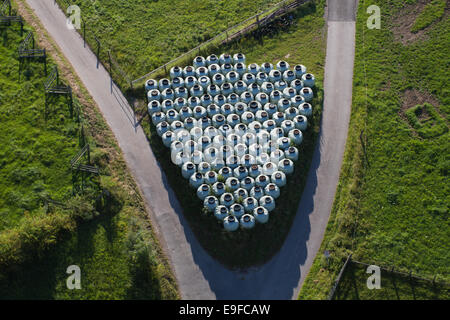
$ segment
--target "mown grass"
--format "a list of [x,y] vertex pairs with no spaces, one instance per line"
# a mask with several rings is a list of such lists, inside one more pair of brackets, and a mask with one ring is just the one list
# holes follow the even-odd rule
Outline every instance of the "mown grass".
[[[233,0],[209,0],[205,1],[187,0],[175,0],[155,1],[137,0],[133,1],[111,0],[94,1],[88,0],[56,0],[62,9],[66,9],[69,3],[77,5],[81,8],[82,17],[86,22],[86,36],[92,48],[98,48],[93,35],[95,34],[105,47],[111,49],[113,55],[123,70],[133,79],[137,78],[160,66],[201,43],[213,37],[219,33],[279,1],[273,0],[257,0],[253,1]],[[105,62],[108,57],[104,54]]]
[[[78,80],[71,84],[80,99],[86,102],[82,107],[86,137],[93,147],[91,155],[92,163],[100,167],[101,176],[89,179],[83,193],[72,197],[72,178],[68,161],[79,149],[78,123],[71,118],[63,97],[52,104],[46,121],[44,116],[43,65],[33,61],[23,70],[19,81],[18,74],[17,48],[21,40],[18,27],[12,26],[1,30],[4,42],[0,45],[2,64],[0,77],[1,89],[2,129],[1,158],[2,192],[0,200],[3,209],[0,238],[0,299],[173,299],[178,297],[175,281],[148,220],[142,200],[128,172],[115,140],[93,102]],[[81,268],[82,289],[70,291],[66,287],[66,267],[74,264]],[[51,54],[48,65],[53,65],[57,59],[63,81],[67,83],[67,63],[52,43],[47,49]],[[45,42],[49,37],[21,0],[14,3],[21,8],[21,14],[37,25],[41,35],[27,25],[26,29],[35,32],[35,37]],[[64,203],[65,207],[51,205],[46,210],[38,200],[38,195],[47,196]],[[15,204],[9,199],[15,190],[17,199]]]
[[363,265],[355,263],[350,263],[344,273],[335,294],[334,300],[428,300],[448,300],[450,297],[450,288],[444,284],[437,282],[433,283],[432,279],[418,279],[413,276],[411,277],[407,274],[402,274],[381,269],[380,276],[380,289],[368,289],[367,284],[367,278],[371,275],[366,272],[367,267]]
[[[241,52],[245,54],[248,62],[255,62],[260,64],[266,61],[276,64],[281,58],[293,65],[301,63],[308,67],[308,70],[316,75],[317,83],[313,105],[314,115],[310,121],[308,130],[304,134],[304,141],[299,149],[301,157],[295,165],[295,171],[292,177],[288,177],[288,184],[281,189],[281,195],[277,202],[277,207],[271,215],[269,223],[265,225],[258,225],[250,231],[241,230],[231,233],[224,231],[223,226],[211,215],[202,213],[202,204],[194,191],[182,177],[180,169],[171,163],[170,156],[153,126],[146,119],[142,124],[156,157],[167,175],[169,182],[182,206],[184,214],[201,245],[215,258],[222,263],[230,267],[241,268],[264,263],[280,249],[287,235],[298,208],[299,201],[305,184],[317,136],[320,126],[323,98],[323,66],[325,54],[325,39],[322,1],[317,4],[311,3],[304,6],[292,15],[294,23],[288,27],[280,28],[276,27],[278,21],[273,24],[273,35],[263,37],[261,42],[257,35],[251,35],[232,44],[220,47],[209,53],[234,52]],[[145,103],[141,100],[142,109],[145,113]],[[140,88],[140,97],[144,94],[143,88]],[[225,244],[232,243],[232,250]]]
[[[427,32],[427,37],[407,46],[395,41],[390,29],[393,17],[397,16],[403,5],[403,1],[360,1],[357,23],[353,100],[349,133],[340,180],[330,219],[322,245],[299,295],[299,299],[322,299],[326,297],[342,265],[342,261],[352,251],[354,259],[393,266],[412,271],[416,274],[448,280],[449,250],[449,191],[448,176],[450,163],[448,130],[440,130],[438,134],[420,136],[417,131],[423,130],[422,125],[416,130],[403,114],[404,110],[416,107],[404,105],[409,91],[416,90],[425,97],[432,95],[437,102],[432,113],[440,124],[445,123],[448,128],[449,100],[447,81],[449,76],[447,68],[442,68],[450,59],[448,43],[449,21],[437,21]],[[366,25],[366,8],[372,4],[380,5],[384,26],[379,30],[367,30]],[[360,139],[361,130],[365,130],[362,141],[366,140],[366,157]],[[329,265],[322,253],[326,250],[332,252]],[[417,299],[428,297],[420,294]],[[429,124],[427,129],[436,125]]]
[[431,25],[435,21],[443,16],[445,11],[446,5],[447,5],[445,0],[434,0],[427,4],[423,10],[417,18],[414,24],[411,29],[411,32],[417,32]]

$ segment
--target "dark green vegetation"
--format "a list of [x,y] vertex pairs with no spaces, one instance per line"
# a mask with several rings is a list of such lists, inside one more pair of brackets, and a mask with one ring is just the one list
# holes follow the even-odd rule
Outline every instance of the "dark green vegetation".
[[[245,267],[265,262],[279,250],[286,237],[296,213],[309,168],[316,139],[319,129],[323,98],[322,84],[323,76],[323,65],[325,54],[325,41],[323,11],[323,1],[316,6],[308,3],[293,14],[293,25],[277,28],[278,20],[273,27],[274,33],[270,36],[263,36],[263,42],[251,35],[229,45],[217,48],[207,54],[227,52],[233,53],[241,52],[246,55],[248,63],[255,62],[260,64],[266,61],[275,63],[283,59],[292,64],[303,63],[318,78],[313,105],[314,115],[310,121],[308,130],[304,134],[304,141],[300,148],[300,159],[295,165],[295,170],[293,176],[288,177],[288,184],[281,189],[281,195],[277,202],[277,206],[267,225],[258,225],[250,231],[241,230],[231,233],[224,231],[222,225],[210,214],[202,213],[203,204],[197,197],[195,192],[181,176],[181,170],[170,162],[170,154],[162,143],[161,139],[156,133],[154,126],[147,121],[142,122],[145,131],[148,135],[152,148],[183,208],[184,213],[201,244],[211,255],[224,264],[233,267]],[[233,244],[230,249],[229,243]]]
[[450,292],[449,287],[439,283],[434,283],[430,280],[418,279],[411,277],[407,274],[401,274],[385,270],[381,270],[380,274],[381,278],[380,289],[368,289],[366,283],[369,276],[366,272],[367,266],[355,263],[350,263],[344,273],[334,298],[336,300],[414,300],[419,299],[426,300],[448,300],[450,297]]
[[[0,160],[0,299],[122,299],[126,298],[165,299],[177,298],[176,285],[167,263],[151,230],[142,200],[126,168],[118,147],[104,121],[82,88],[79,98],[88,103],[82,105],[81,121],[73,117],[64,97],[53,98],[46,111],[44,107],[44,80],[43,64],[36,61],[24,65],[19,77],[17,49],[23,39],[17,26],[1,27],[0,59],[1,63],[0,80],[1,87],[0,96],[1,137]],[[86,140],[92,145],[91,162],[100,168],[100,177],[85,177],[84,191],[72,195],[72,188],[78,191],[81,181],[80,177],[73,179],[69,164],[71,157],[79,151],[81,140],[80,125],[84,124]],[[67,290],[66,285],[66,267],[74,264],[81,268],[81,290]],[[66,71],[67,62],[62,60],[54,45],[49,50],[52,56],[49,60],[49,71],[54,64],[55,58]],[[35,22],[21,0],[18,0],[22,15]],[[64,206],[43,204],[41,198],[49,198],[62,202]],[[39,25],[37,34],[41,33],[40,39],[46,37],[44,29]],[[66,81],[67,73],[62,72],[62,82]],[[77,80],[75,87],[82,87]],[[76,105],[82,104],[75,98]]]
[[[93,1],[89,0],[57,0],[58,4],[65,10],[69,3],[78,5],[81,9],[82,17],[86,22],[86,35],[88,43],[96,51],[97,45],[94,37],[94,33],[104,46],[111,49],[113,55],[123,70],[133,79],[137,78],[145,74],[232,26],[279,1],[273,0],[256,0],[252,1],[238,0],[208,0],[204,1],[190,0],[163,0],[158,1],[136,0],[132,1],[114,0]],[[108,60],[106,49],[101,52],[103,62]]]
[[[449,248],[449,210],[450,196],[448,178],[450,166],[449,120],[450,104],[448,87],[449,69],[445,67],[449,63],[450,55],[448,43],[450,28],[448,19],[436,20],[420,39],[405,45],[396,41],[391,27],[403,17],[404,0],[360,1],[356,35],[356,53],[352,112],[349,133],[341,176],[333,209],[322,246],[306,280],[299,297],[303,299],[326,297],[347,255],[351,252],[356,260],[393,266],[430,278],[448,279],[450,258]],[[380,5],[382,16],[382,30],[370,30],[366,28],[366,8],[372,4]],[[422,299],[433,297],[433,288],[429,286],[428,290],[418,290],[413,298]],[[395,296],[382,295],[361,293],[362,298],[386,298]],[[330,265],[326,264],[323,254],[326,249],[331,252]],[[417,1],[409,0],[409,6],[415,6]]]
[[417,18],[411,30],[412,32],[416,32],[425,28],[429,26],[438,19],[440,19],[444,14],[446,6],[446,0],[433,0],[427,5]]

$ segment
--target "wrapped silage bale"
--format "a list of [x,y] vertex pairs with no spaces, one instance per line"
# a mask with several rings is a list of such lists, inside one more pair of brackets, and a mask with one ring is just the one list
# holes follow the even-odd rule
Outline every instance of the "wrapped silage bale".
[[[268,176],[266,177],[267,181],[270,181],[269,178],[273,173],[277,171],[277,166],[276,164],[269,161],[270,162],[265,162],[262,166],[262,171],[263,175]],[[269,159],[267,160],[270,160],[270,156]]]
[[278,186],[274,183],[269,183],[265,188],[264,190],[266,195],[267,195],[273,198],[273,199],[277,199],[280,195],[280,190]]
[[243,200],[244,211],[248,212],[252,212],[258,205],[258,200],[252,197],[248,197]]
[[171,143],[176,140],[176,138],[172,131],[167,131],[162,135],[162,139],[163,143],[166,147],[170,147]]
[[278,70],[283,73],[284,72],[288,70],[289,68],[289,64],[285,61],[282,60],[280,61],[276,64],[277,71]]
[[161,106],[161,111],[165,113],[167,113],[170,109],[174,109],[174,105],[172,100],[170,99],[166,99],[162,101]]
[[269,120],[269,114],[264,110],[258,110],[255,115],[256,121],[263,123],[263,127],[264,126],[264,122]]
[[267,74],[263,72],[258,72],[256,75],[256,83],[260,86],[264,83],[270,80],[269,79],[269,78]]
[[196,77],[199,78],[204,77],[208,77],[209,75],[209,69],[206,67],[200,67],[196,69]]
[[190,186],[196,189],[204,182],[204,178],[202,174],[198,172],[195,173],[190,176],[189,181]]
[[161,78],[163,79],[160,79],[158,85],[159,89],[161,92],[165,90],[166,89],[171,87],[171,83],[169,79],[165,78]]
[[[276,184],[280,188],[286,185],[287,181],[285,173],[280,171],[276,171],[278,172],[273,173],[271,177],[271,179],[272,183]],[[281,161],[280,162],[281,164]]]
[[229,72],[233,71],[233,65],[228,63],[221,65],[221,73],[226,76]]
[[153,113],[151,117],[152,117],[152,122],[155,126],[159,123],[166,120],[166,117],[164,113],[158,111],[158,112]]
[[201,126],[200,127],[204,130],[208,127],[212,125],[211,119],[205,115],[206,116],[204,116],[200,119],[199,119],[197,124]]
[[248,196],[248,191],[242,188],[237,188],[233,193],[235,199],[239,200],[239,199],[243,200],[247,198]]
[[268,222],[269,218],[269,213],[267,209],[261,206],[256,208],[253,211],[253,215],[258,223],[264,224]]
[[202,95],[200,99],[201,103],[201,107],[202,106],[206,108],[207,108],[208,114],[209,117],[209,112],[208,107],[213,104],[213,97],[207,93],[206,94]]
[[216,183],[218,180],[218,176],[216,172],[212,171],[209,171],[205,173],[205,180],[204,178],[205,183],[212,185]]
[[159,88],[158,83],[155,79],[148,79],[145,83],[145,89],[147,93],[152,90],[158,89]]
[[156,127],[157,133],[160,137],[166,132],[170,129],[170,128],[169,124],[165,121],[158,123],[158,125]]
[[199,97],[203,95],[204,89],[199,84],[195,84],[190,90],[190,92],[191,96],[195,97]]
[[245,64],[246,62],[246,58],[244,54],[240,53],[237,53],[233,55],[233,61],[235,64],[240,63],[241,63]]
[[230,54],[224,53],[220,55],[219,60],[220,65],[228,64],[232,64],[234,62],[232,56]]
[[302,95],[305,99],[306,102],[310,102],[313,98],[313,93],[312,89],[308,87],[304,87],[304,88],[300,90],[300,95]]
[[298,108],[301,104],[305,102],[305,100],[303,96],[299,95],[295,95],[292,99],[291,97],[291,106],[294,107]]
[[170,109],[166,114],[166,121],[171,124],[173,122],[177,120],[181,120],[180,119],[178,112],[174,109]]
[[280,112],[284,112],[289,108],[291,107],[291,103],[290,99],[284,98],[283,98],[278,101],[278,109]]
[[297,79],[301,79],[302,75],[306,73],[307,69],[304,65],[299,64],[294,67],[294,72],[296,76]]
[[240,220],[240,225],[242,229],[250,229],[254,228],[255,224],[255,220],[254,216],[253,216],[249,214],[246,214],[242,216]]
[[262,92],[263,92],[269,95],[269,97],[271,93],[275,90],[274,85],[270,82],[264,82],[261,84],[261,88]]
[[270,93],[270,102],[274,104],[278,104],[279,100],[283,98],[282,94],[283,93],[278,90],[275,90]]
[[183,70],[183,76],[185,79],[189,77],[194,77],[196,75],[195,70],[196,69],[192,66],[186,66]]
[[255,99],[257,101],[262,105],[264,105],[270,102],[270,96],[263,92],[258,92],[260,93],[256,94]]
[[234,198],[232,194],[227,192],[220,196],[220,204],[224,205],[228,207],[230,207],[234,202]]
[[290,144],[290,139],[286,137],[282,137],[277,140],[278,146],[280,149],[285,150],[288,148],[289,148]]
[[264,111],[266,111],[269,115],[269,117],[272,117],[278,110],[278,108],[276,104],[270,103],[266,103],[264,106]]
[[258,84],[256,83],[253,83],[249,84],[247,88],[249,93],[250,93],[254,96],[260,92],[260,88]]
[[[190,131],[193,128],[197,125],[197,120],[191,116],[190,116],[183,121],[185,129]],[[189,108],[187,107],[186,107],[184,108]]]
[[225,103],[226,105],[227,101],[226,96],[222,94],[219,94],[214,97],[214,103],[220,107],[222,107]]
[[281,126],[281,123],[286,120],[286,118],[284,112],[280,112],[282,111],[275,113],[272,118],[275,122],[277,126]]
[[214,212],[216,208],[219,204],[219,202],[217,198],[213,196],[207,196],[204,201],[204,207],[210,212]]
[[207,184],[203,184],[199,186],[197,190],[197,195],[199,199],[203,201],[209,195],[210,191],[210,187]]
[[161,99],[161,95],[159,91],[160,90],[154,89],[152,90],[151,90],[147,93],[147,97],[149,102],[154,101],[158,101],[158,103]]
[[253,96],[250,92],[246,91],[244,92],[240,95],[240,99],[242,103],[248,104],[249,103],[253,100]]
[[247,86],[244,81],[240,80],[234,84],[234,92],[239,95],[246,91],[247,87]]
[[280,91],[281,92],[288,87],[288,83],[283,80],[279,80],[281,81],[278,81],[274,83],[275,89],[276,90]]
[[270,212],[274,210],[275,208],[275,201],[272,196],[264,195],[264,196],[260,198],[259,202],[260,206],[264,207],[265,208]]
[[227,122],[230,126],[234,128],[236,125],[240,123],[240,117],[236,114],[229,114],[227,117]]
[[244,81],[248,87],[251,84],[256,83],[256,79],[255,75],[254,75],[250,73],[246,73],[242,75],[242,81]]
[[[255,185],[259,187],[264,188],[269,182],[270,184],[270,180],[268,176],[263,174],[261,174],[255,178]],[[252,196],[254,196],[253,194]]]
[[162,109],[160,104],[159,101],[155,100],[153,100],[148,103],[148,112],[151,116],[152,115],[157,112],[161,112]]
[[259,186],[255,186],[250,190],[250,194],[249,195],[259,201],[259,200],[264,194],[263,188],[262,188]]
[[312,115],[312,108],[311,104],[308,103],[304,103],[299,106],[299,113],[307,117],[311,117]]
[[304,86],[303,82],[299,79],[296,79],[292,81],[291,80],[290,85],[291,87],[296,90],[297,93],[299,93],[299,92]]
[[206,108],[205,108],[201,106],[197,105],[193,110],[193,117],[197,120],[198,120],[206,116],[207,116],[207,112]]
[[193,63],[194,68],[205,67],[206,65],[206,60],[205,58],[201,56],[198,56],[194,58]]
[[[227,157],[226,160],[227,165],[233,170],[239,165],[239,157],[238,157],[235,155],[231,155]],[[231,153],[233,152],[232,150]]]
[[209,85],[207,89],[207,93],[211,96],[214,97],[221,93],[220,87],[214,84],[210,84],[212,85]]
[[234,148],[236,157],[242,158],[247,152],[247,146],[243,143],[238,143]]
[[263,73],[269,74],[273,69],[273,65],[271,63],[265,62],[267,63],[262,63],[260,67],[260,72],[265,72]]
[[177,87],[178,88],[184,87],[184,79],[181,77],[176,77],[172,79],[172,88],[174,91]]
[[296,145],[300,145],[301,144],[303,140],[303,136],[301,131],[298,129],[294,129],[290,131],[288,136]]
[[224,229],[227,231],[231,231],[229,232],[236,231],[239,227],[239,221],[234,216],[230,215],[224,219]]
[[[286,158],[291,160],[293,161],[297,161],[299,157],[299,152],[297,148],[292,146],[286,150],[285,155]],[[281,158],[280,161],[282,160]]]
[[298,109],[292,106],[293,107],[291,107],[285,111],[286,119],[291,121],[294,120],[295,117],[298,116],[299,112]]
[[180,121],[184,121],[188,118],[191,118],[193,114],[192,110],[189,107],[185,106],[180,110],[179,114],[180,118]]
[[238,179],[234,177],[231,177],[227,178],[225,183],[226,187],[233,191],[237,190],[240,186],[240,183]]
[[184,87],[180,87],[175,89],[175,97],[179,99],[181,98],[185,100],[188,98],[188,90]]
[[285,133],[289,133],[291,130],[295,129],[295,125],[293,121],[287,119],[283,121],[282,120],[281,127]]
[[245,64],[241,63],[236,63],[234,66],[234,68],[235,72],[237,72],[241,77],[245,72],[246,74],[246,69],[247,71]]
[[213,65],[214,64],[218,64],[219,62],[219,58],[214,54],[209,55],[206,59],[206,65],[209,66]]
[[238,81],[240,80],[240,77],[238,73],[234,71],[230,71],[226,76],[227,81],[233,85]]
[[245,154],[241,159],[241,164],[247,168],[250,168],[251,165],[256,164],[256,160],[255,157],[249,154]]
[[230,206],[230,211],[229,211],[231,215],[237,217],[235,218],[239,218],[243,216],[245,212],[244,209],[244,207],[240,204],[234,203],[234,204]]
[[282,80],[282,73],[278,70],[272,70],[269,72],[269,76],[270,82],[274,83],[278,81]]
[[273,164],[274,163],[278,164],[279,162],[280,161],[285,158],[285,154],[282,150],[276,149],[270,153],[270,160]]
[[240,102],[239,95],[235,94],[237,93],[234,93],[234,92],[230,94],[227,99],[227,103],[233,105],[233,107],[236,103]]
[[216,182],[215,184],[214,182],[212,189],[215,195],[219,197],[223,195],[226,191],[225,186],[225,184],[221,182]]
[[232,93],[234,92],[234,88],[233,85],[227,82],[223,84],[222,83],[221,89],[221,93],[226,96],[227,96]]
[[284,81],[288,82],[289,83],[294,80],[296,79],[296,77],[295,73],[291,70],[287,70],[283,72],[283,77]]
[[278,165],[279,170],[287,175],[292,174],[294,170],[294,165],[292,161],[292,160],[286,158],[281,161],[280,162]]
[[220,221],[223,221],[229,214],[228,208],[226,206],[220,205],[215,208],[214,216]]
[[256,78],[256,76],[260,71],[260,70],[259,66],[255,63],[251,63],[247,68],[247,72],[255,76]]
[[198,84],[201,86],[202,90],[203,88],[202,93],[206,91],[208,87],[211,83],[211,81],[209,77],[205,76],[202,76],[198,78]]
[[216,74],[220,74],[221,70],[220,66],[217,64],[211,64],[208,68],[208,72],[210,77],[213,78]]
[[297,91],[293,88],[292,87],[288,87],[283,90],[283,94],[284,98],[291,100],[293,98],[297,95]]
[[197,84],[197,79],[193,76],[189,76],[185,78],[185,85],[186,89],[190,90],[193,86]]
[[214,84],[220,87],[224,82],[225,84],[226,79],[224,75],[220,73],[218,73],[214,75],[212,79],[213,84]]
[[178,67],[180,66],[175,66],[170,69],[170,78],[173,79],[177,77],[183,77],[183,72],[182,68]]
[[313,88],[315,85],[315,79],[314,75],[310,73],[305,73],[307,74],[302,75],[302,80],[305,87],[308,87]]
[[255,164],[251,165],[248,172],[250,177],[255,178],[261,174],[262,173],[262,169],[259,165]]

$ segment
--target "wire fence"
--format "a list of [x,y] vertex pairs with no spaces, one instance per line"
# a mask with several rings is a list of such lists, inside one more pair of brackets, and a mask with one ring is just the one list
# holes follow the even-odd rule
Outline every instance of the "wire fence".
[[368,263],[359,261],[352,259],[352,255],[350,254],[343,265],[332,287],[328,296],[328,300],[333,300],[336,296],[339,291],[341,282],[345,276],[347,270],[355,266],[365,268],[374,265],[379,267],[381,271],[390,276],[399,277],[411,281],[420,281],[425,287],[434,288],[437,286],[444,288],[444,290],[450,290],[450,284],[447,280],[447,278],[438,278],[437,274],[430,276],[422,275],[415,273],[410,270],[406,272],[404,268],[400,268],[393,266],[388,266],[378,263]]

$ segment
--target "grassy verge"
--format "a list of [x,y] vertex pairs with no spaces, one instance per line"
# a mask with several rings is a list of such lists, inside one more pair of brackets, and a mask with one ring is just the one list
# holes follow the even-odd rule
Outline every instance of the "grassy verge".
[[442,0],[434,0],[426,5],[424,9],[417,18],[411,30],[413,32],[417,32],[420,30],[424,29],[429,26],[438,19],[440,19],[444,14],[445,9],[446,5],[446,1]]
[[[404,3],[400,1],[360,1],[357,21],[356,48],[352,112],[349,133],[340,180],[333,208],[322,245],[299,295],[299,299],[325,299],[342,265],[342,261],[351,251],[356,260],[395,266],[419,274],[448,280],[448,268],[450,257],[445,245],[450,241],[448,230],[449,194],[448,176],[449,168],[449,135],[448,131],[449,97],[446,85],[449,73],[442,65],[449,61],[449,49],[447,43],[449,28],[449,20],[436,21],[427,32],[425,37],[406,46],[395,40],[391,27],[402,14]],[[380,30],[367,30],[366,25],[366,8],[373,3],[381,7],[383,25]],[[430,108],[423,103],[432,104],[429,116],[417,116],[414,110]],[[328,265],[321,253],[325,250],[332,252]],[[366,157],[360,140],[361,130],[364,130],[363,140],[366,147]],[[420,293],[416,299],[426,299],[429,295]],[[416,120],[411,123],[406,115],[413,116]],[[409,5],[415,5],[416,1],[410,0]]]
[[[293,14],[294,24],[279,30],[274,23],[272,35],[263,37],[261,42],[254,34],[237,42],[223,47],[219,47],[209,53],[233,52],[241,52],[246,55],[247,61],[261,64],[265,61],[275,63],[282,58],[292,64],[301,63],[307,66],[309,71],[315,74],[318,80],[315,92],[316,97],[313,102],[314,114],[308,130],[304,134],[304,141],[299,150],[301,155],[299,160],[295,165],[295,172],[288,180],[288,184],[281,189],[281,195],[277,202],[277,206],[270,219],[269,223],[265,225],[258,225],[249,232],[241,230],[233,233],[225,232],[219,222],[211,215],[202,214],[202,204],[187,182],[179,183],[182,178],[180,169],[171,163],[169,154],[156,133],[154,126],[147,121],[142,121],[142,126],[147,134],[154,153],[165,172],[171,186],[174,190],[192,229],[202,245],[212,256],[225,265],[232,267],[246,267],[264,263],[280,249],[288,233],[298,208],[299,201],[305,184],[317,136],[320,126],[323,98],[322,82],[323,78],[323,66],[325,54],[325,39],[322,1],[316,5],[312,3],[304,6]],[[144,94],[142,87],[139,95],[143,98]],[[233,243],[232,250],[226,244]],[[142,100],[141,105],[146,106]]]
[[[8,259],[1,260],[2,266],[0,274],[0,298],[5,299],[169,299],[178,298],[175,280],[148,220],[143,201],[135,184],[128,171],[115,139],[85,88],[42,26],[22,0],[18,0],[15,4],[32,28],[39,45],[47,49],[53,62],[59,66],[61,78],[72,86],[77,101],[81,104],[88,140],[93,146],[92,161],[101,168],[101,174],[96,183],[101,194],[85,194],[77,197],[57,198],[64,201],[67,208],[49,208],[47,215],[41,207],[32,210],[26,215],[2,232],[0,239],[0,251],[9,255]],[[57,132],[63,136],[66,128],[61,118],[62,110],[54,115],[54,127],[39,127],[30,115],[43,111],[43,75],[33,74],[29,77],[39,85],[29,87],[26,95],[22,82],[16,82],[12,88],[19,88],[25,97],[29,96],[30,103],[14,103],[5,99],[6,93],[2,92],[2,108],[14,111],[11,126],[21,124],[19,115],[23,114],[24,121],[32,124],[36,136]],[[54,172],[61,174],[60,182],[67,189],[71,184],[71,176],[66,163],[73,152],[64,153],[54,149],[56,144],[49,139],[50,143],[32,144],[26,142],[21,146],[34,156],[36,149],[46,156],[41,159],[35,156],[36,166],[45,166],[45,158],[55,159],[55,163],[62,163],[54,168]],[[74,264],[81,268],[82,290],[67,290],[66,285],[66,267]],[[0,49],[10,51],[9,58],[14,60],[18,44],[18,30],[11,27],[5,30],[10,36]],[[76,139],[66,145],[78,151]],[[10,165],[23,170],[24,164],[18,161]],[[30,67],[32,71],[43,67],[34,62]],[[56,197],[52,191],[53,183],[48,182],[51,197]],[[87,221],[80,221],[79,216],[92,218]],[[18,112],[29,106],[31,112]],[[8,76],[8,81],[13,81],[13,71]],[[41,174],[43,180],[48,179],[46,172]],[[11,65],[17,67],[19,61],[12,61]],[[7,91],[8,97],[14,95]],[[16,139],[20,137],[19,131]]]

